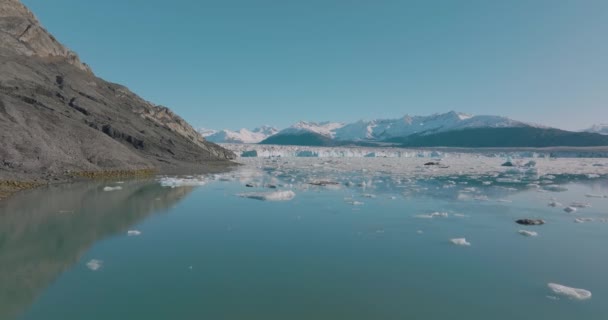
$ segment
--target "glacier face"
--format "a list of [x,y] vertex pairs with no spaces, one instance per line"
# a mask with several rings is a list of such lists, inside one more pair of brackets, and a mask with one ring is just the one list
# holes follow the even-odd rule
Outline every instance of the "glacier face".
[[413,149],[388,147],[366,147],[354,146],[330,147],[278,145],[256,144],[222,144],[223,147],[234,152],[239,158],[432,158],[459,157],[464,154],[476,157],[485,157],[503,159],[512,158],[516,159],[525,158],[544,158],[548,159],[563,158],[608,158],[608,147],[592,148],[558,148],[528,149],[490,148],[486,149],[470,148],[417,148]]

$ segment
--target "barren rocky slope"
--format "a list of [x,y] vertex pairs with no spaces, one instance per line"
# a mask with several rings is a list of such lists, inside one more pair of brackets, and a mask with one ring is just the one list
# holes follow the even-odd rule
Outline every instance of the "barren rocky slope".
[[182,119],[167,108],[147,102],[123,86],[105,81],[95,76],[89,67],[80,61],[77,55],[65,47],[43,28],[32,13],[17,0],[0,0],[0,180],[35,178],[64,175],[71,172],[86,171],[151,169],[176,170],[183,168],[190,170],[199,170],[224,164],[235,157],[233,153],[207,141]]

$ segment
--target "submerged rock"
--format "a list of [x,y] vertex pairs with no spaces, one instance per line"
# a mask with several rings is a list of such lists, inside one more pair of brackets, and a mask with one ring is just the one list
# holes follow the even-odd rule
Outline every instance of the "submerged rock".
[[541,219],[531,219],[525,218],[527,219],[520,219],[516,220],[517,225],[518,224],[525,225],[541,225],[545,224],[545,221]]

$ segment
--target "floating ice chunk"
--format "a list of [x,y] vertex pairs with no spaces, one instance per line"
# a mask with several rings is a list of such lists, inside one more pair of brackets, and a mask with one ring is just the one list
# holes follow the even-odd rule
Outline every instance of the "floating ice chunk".
[[606,198],[608,197],[607,195],[591,194],[586,194],[585,196],[588,198]]
[[97,271],[98,270],[102,267],[103,261],[95,259],[93,259],[86,263],[87,268],[88,268],[93,271]]
[[492,183],[492,181],[483,181],[482,184],[485,185],[491,185]]
[[419,230],[417,230],[417,234],[423,234],[424,232],[425,231]]
[[546,297],[551,300],[560,300],[559,297],[554,296],[550,295],[547,295]]
[[164,177],[159,180],[161,186],[165,187],[169,187],[173,188],[177,187],[194,186],[200,186],[204,185],[208,182],[206,181],[201,179],[193,178],[184,178],[168,177]]
[[120,181],[116,182],[116,184],[124,184],[124,182],[123,181]]
[[432,212],[434,213],[426,214],[422,214],[414,216],[414,217],[418,218],[427,219],[431,219],[437,217],[442,217],[446,218],[450,215],[448,213],[444,212]]
[[592,297],[592,293],[588,290],[569,287],[562,285],[554,283],[548,283],[548,287],[556,294],[566,296],[572,299],[580,300],[584,300],[588,299]]
[[561,207],[562,205],[561,203],[554,201],[553,201],[549,203],[548,206],[553,207]]
[[587,178],[592,179],[598,178],[601,176],[597,174],[587,174]]
[[548,191],[559,192],[567,191],[569,190],[565,187],[558,185],[551,184],[553,185],[548,185],[544,186],[544,189]]
[[576,223],[580,223],[591,222],[594,220],[591,218],[577,218],[573,221]]
[[591,204],[587,203],[579,202],[572,202],[570,205],[570,207],[581,208],[587,208],[591,207]]
[[514,201],[507,199],[498,199],[495,201],[500,202],[507,203],[511,203]]
[[569,207],[564,208],[564,211],[568,213],[573,213],[577,211],[577,208],[569,206]]
[[518,233],[524,236],[530,237],[534,237],[538,236],[538,233],[533,231],[523,230],[519,230]]
[[242,193],[237,195],[240,197],[247,198],[251,199],[267,201],[287,201],[292,199],[295,197],[295,193],[290,190],[285,191],[263,192],[258,192]]
[[128,236],[137,236],[141,235],[141,231],[137,230],[129,230],[127,233]]
[[489,198],[485,195],[478,195],[472,198],[475,200],[480,201],[489,201]]
[[452,215],[455,217],[462,218],[466,218],[467,216],[463,214],[462,214],[457,213]]
[[109,192],[112,191],[122,190],[122,187],[121,186],[109,187],[111,186],[107,186],[103,188],[103,191]]
[[450,239],[450,242],[455,245],[462,246],[469,246],[472,244],[465,239],[467,238],[452,238],[454,239]]

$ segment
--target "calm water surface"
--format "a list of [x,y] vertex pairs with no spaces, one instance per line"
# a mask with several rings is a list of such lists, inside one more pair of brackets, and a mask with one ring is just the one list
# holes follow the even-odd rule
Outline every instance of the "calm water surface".
[[[608,222],[608,198],[590,198],[587,194],[608,195],[608,180],[557,176],[555,183],[568,189],[561,192],[543,192],[525,183],[484,185],[479,178],[464,177],[424,180],[403,180],[380,176],[371,177],[365,188],[357,186],[316,187],[308,185],[305,173],[295,179],[246,170],[224,176],[207,176],[205,186],[165,187],[156,180],[65,185],[23,193],[0,204],[0,319],[384,319],[608,319]],[[592,291],[592,299],[581,301],[555,295],[547,286],[550,281]],[[270,192],[292,188],[297,195],[289,201],[262,201],[236,196],[245,192]],[[592,205],[573,214],[564,213],[563,208],[547,206],[552,198],[566,205],[577,200]],[[514,224],[515,218],[545,218],[546,225],[525,227]],[[450,239],[465,237],[471,246],[453,246]],[[415,216],[444,211],[449,217],[421,218]],[[516,233],[521,229],[539,232],[537,237],[525,237]],[[93,259],[101,261],[97,271],[86,265]],[[574,223],[576,217],[593,218],[586,223]],[[141,231],[140,236],[127,236],[128,229]],[[106,186],[121,186],[122,190],[104,191]],[[278,190],[263,186],[267,183],[278,185]],[[256,183],[258,187],[246,188],[246,182]]]

